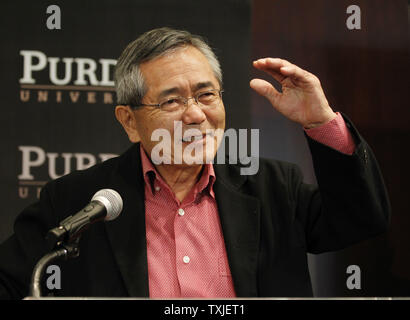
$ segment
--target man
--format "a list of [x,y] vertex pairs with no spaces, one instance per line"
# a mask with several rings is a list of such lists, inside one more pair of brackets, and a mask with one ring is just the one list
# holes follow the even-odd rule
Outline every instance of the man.
[[[60,263],[62,278],[61,289],[54,294],[65,296],[140,296],[161,297],[312,296],[306,253],[319,253],[339,249],[383,232],[388,224],[390,209],[382,178],[371,150],[348,119],[331,109],[316,77],[285,60],[274,58],[260,59],[253,63],[255,67],[268,73],[283,86],[281,94],[269,83],[259,79],[251,80],[250,87],[267,98],[278,111],[304,128],[312,155],[319,187],[304,184],[299,170],[295,165],[261,158],[259,170],[255,175],[240,175],[240,165],[210,163],[222,139],[219,133],[225,128],[225,113],[222,98],[222,75],[217,58],[201,38],[184,31],[161,28],[145,33],[126,48],[117,62],[115,77],[118,100],[115,114],[134,146],[120,156],[81,172],[75,172],[49,183],[43,188],[39,202],[24,210],[16,220],[14,235],[0,246],[0,297],[19,298],[26,296],[33,266],[46,252],[45,234],[67,216],[82,209],[96,191],[105,188],[117,190],[123,198],[124,207],[120,216],[114,221],[96,224],[84,233],[80,242],[80,257]],[[156,155],[158,129],[171,133],[173,144]],[[193,144],[206,152],[195,155],[197,161],[188,161],[184,155]]]

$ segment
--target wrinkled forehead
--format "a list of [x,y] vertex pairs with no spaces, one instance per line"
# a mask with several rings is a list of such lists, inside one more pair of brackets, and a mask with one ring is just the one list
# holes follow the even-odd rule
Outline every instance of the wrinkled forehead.
[[219,83],[215,76],[207,58],[196,48],[192,46],[186,46],[177,48],[152,60],[144,62],[139,67],[144,78],[145,86],[147,90],[147,94],[161,94],[161,95],[186,91],[195,91],[205,88],[219,89]]

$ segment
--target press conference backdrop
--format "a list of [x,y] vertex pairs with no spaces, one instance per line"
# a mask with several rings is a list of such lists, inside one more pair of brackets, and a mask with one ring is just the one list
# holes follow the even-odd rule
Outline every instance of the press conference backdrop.
[[[227,126],[245,128],[249,126],[249,93],[248,86],[250,55],[250,1],[207,1],[206,5],[199,5],[194,1],[143,0],[115,1],[66,1],[62,2],[13,0],[1,2],[1,34],[2,48],[0,52],[1,69],[0,80],[2,99],[0,135],[2,152],[0,193],[2,206],[1,212],[0,241],[11,235],[13,220],[22,209],[37,199],[41,187],[48,181],[74,170],[82,169],[121,153],[130,146],[128,139],[114,116],[115,100],[113,73],[115,62],[127,44],[149,29],[166,26],[188,30],[206,37],[220,59],[224,73],[225,90],[224,99],[227,111]],[[58,3],[61,11],[61,29],[48,30],[46,22],[51,15],[46,13],[47,6]]]
[[[299,163],[308,182],[314,182],[311,160],[301,129],[280,116],[265,100],[250,92],[248,84],[252,76],[265,77],[251,69],[251,59],[267,56],[283,57],[318,75],[333,107],[347,113],[373,148],[380,162],[392,200],[393,210],[392,229],[385,235],[337,253],[308,257],[315,294],[319,296],[397,296],[410,295],[410,279],[409,236],[400,230],[409,224],[409,206],[403,199],[409,190],[407,186],[396,187],[401,179],[399,172],[409,158],[403,147],[409,136],[405,73],[408,35],[407,2],[398,0],[372,1],[354,1],[362,10],[362,30],[347,30],[346,24],[348,1],[303,0],[232,0],[199,2],[186,0],[139,0],[107,1],[56,1],[2,1],[0,31],[2,41],[0,82],[2,91],[0,127],[0,138],[2,151],[0,193],[2,207],[0,217],[0,242],[12,234],[13,220],[22,209],[36,200],[40,189],[47,181],[77,169],[82,169],[121,153],[129,147],[128,139],[114,117],[115,95],[113,84],[113,68],[118,57],[128,43],[147,30],[164,26],[185,29],[207,38],[219,57],[224,73],[224,100],[227,116],[227,128],[260,128],[260,155]],[[346,285],[346,268],[354,263],[362,270],[361,290],[347,290]],[[61,30],[48,30],[46,8],[55,3],[61,8]]]

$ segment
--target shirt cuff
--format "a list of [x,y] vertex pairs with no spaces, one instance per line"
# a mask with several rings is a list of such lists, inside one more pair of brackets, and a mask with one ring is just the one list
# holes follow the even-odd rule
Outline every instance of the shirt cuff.
[[324,124],[314,128],[308,129],[304,129],[307,135],[314,140],[338,151],[345,154],[352,155],[354,151],[356,146],[352,136],[342,116],[339,112],[336,112],[337,116],[332,120]]

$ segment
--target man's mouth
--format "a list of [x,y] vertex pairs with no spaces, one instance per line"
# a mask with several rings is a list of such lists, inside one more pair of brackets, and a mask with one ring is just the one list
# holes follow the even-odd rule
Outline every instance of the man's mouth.
[[205,133],[198,135],[193,135],[185,136],[182,138],[182,142],[185,143],[198,142],[196,143],[203,142],[207,137],[212,137],[213,135],[210,131],[209,133]]

